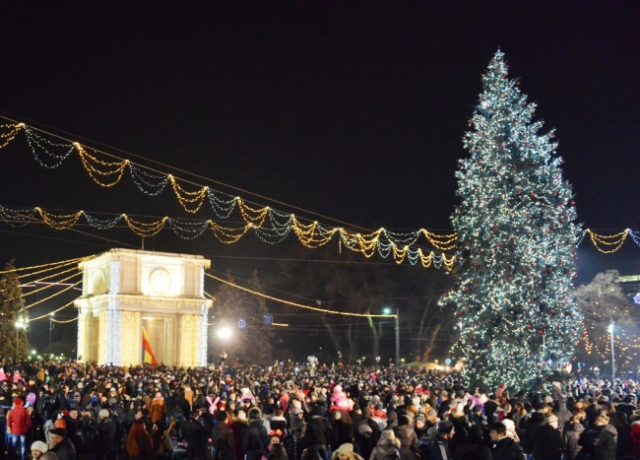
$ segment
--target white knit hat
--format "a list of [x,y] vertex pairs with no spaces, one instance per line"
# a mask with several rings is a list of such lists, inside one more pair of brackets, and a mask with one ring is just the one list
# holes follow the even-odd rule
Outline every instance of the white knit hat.
[[31,451],[38,451],[43,453],[48,451],[47,445],[44,442],[40,441],[36,441],[32,443],[31,447]]

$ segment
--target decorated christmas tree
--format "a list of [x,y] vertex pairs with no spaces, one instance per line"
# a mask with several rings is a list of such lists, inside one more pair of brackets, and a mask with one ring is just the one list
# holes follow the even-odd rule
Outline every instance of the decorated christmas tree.
[[0,278],[0,360],[6,360],[26,357],[28,350],[28,341],[24,329],[17,329],[16,325],[21,319],[26,317],[25,307],[20,286],[20,281],[12,261],[6,265],[4,272]]
[[461,329],[460,338],[453,351],[469,360],[465,376],[478,386],[493,387],[501,383],[520,388],[544,374],[564,365],[570,360],[581,331],[581,315],[577,309],[572,278],[576,276],[575,250],[580,229],[574,224],[576,213],[570,184],[563,180],[560,166],[563,162],[557,154],[553,131],[541,134],[542,121],[532,121],[535,107],[519,89],[519,81],[507,78],[508,68],[502,52],[497,51],[482,79],[484,89],[469,124],[473,128],[464,135],[464,145],[471,157],[460,160],[456,174],[461,202],[451,218],[458,240],[456,287],[439,300],[442,305],[453,304]]

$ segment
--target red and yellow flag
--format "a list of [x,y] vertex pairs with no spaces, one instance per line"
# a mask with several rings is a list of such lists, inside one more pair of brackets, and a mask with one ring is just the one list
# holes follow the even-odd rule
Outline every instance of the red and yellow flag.
[[143,363],[148,363],[153,365],[157,365],[158,363],[154,354],[151,347],[149,339],[148,334],[145,327],[143,325],[142,330],[142,344],[143,354],[142,359]]

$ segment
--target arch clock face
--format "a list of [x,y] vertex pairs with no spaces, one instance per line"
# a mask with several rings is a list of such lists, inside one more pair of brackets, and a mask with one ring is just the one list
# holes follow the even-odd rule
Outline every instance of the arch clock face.
[[150,273],[149,277],[149,281],[151,289],[157,294],[162,294],[166,293],[169,289],[171,285],[171,277],[167,270],[163,268],[157,268]]

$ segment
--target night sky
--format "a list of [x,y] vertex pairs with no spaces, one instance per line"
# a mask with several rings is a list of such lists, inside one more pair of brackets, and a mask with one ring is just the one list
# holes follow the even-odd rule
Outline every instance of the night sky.
[[[18,119],[114,153],[118,148],[309,211],[305,212],[198,178],[189,179],[227,193],[332,225],[331,217],[364,228],[449,230],[456,185],[453,175],[458,158],[465,156],[461,140],[481,88],[480,77],[497,48],[505,51],[512,77],[522,77],[521,90],[538,103],[537,117],[546,120],[545,129],[556,128],[566,178],[574,184],[579,219],[587,227],[610,233],[629,227],[640,230],[637,136],[640,131],[640,35],[638,2],[551,2],[301,1],[240,2],[186,1],[126,2],[4,2],[0,7],[0,113]],[[74,155],[59,170],[45,170],[34,160],[23,137],[0,153],[0,204],[158,216],[192,217],[181,210],[169,188],[159,197],[147,198],[125,177],[122,184],[108,191],[93,185]],[[140,245],[140,240],[127,231],[104,232],[83,228],[115,243],[35,225],[18,231],[0,223],[0,263],[15,257],[21,266],[101,252],[122,243]],[[251,269],[253,257],[288,257],[293,244],[274,250],[249,239],[226,249],[209,235],[187,244],[165,231],[153,244],[155,249],[207,254],[221,270],[239,262],[222,257],[245,257],[242,268]],[[633,273],[640,250],[630,239],[618,255],[599,256],[586,241],[581,248],[579,264],[584,274],[611,268]],[[196,217],[214,217],[206,205]]]

